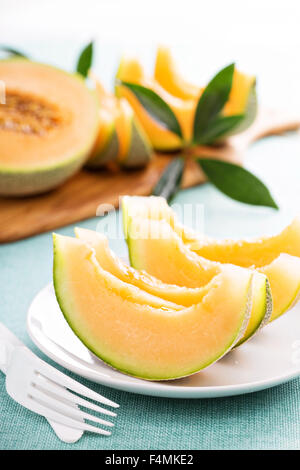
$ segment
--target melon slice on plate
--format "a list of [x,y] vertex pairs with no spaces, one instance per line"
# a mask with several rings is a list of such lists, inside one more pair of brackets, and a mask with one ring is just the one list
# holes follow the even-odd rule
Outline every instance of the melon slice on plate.
[[[186,247],[201,257],[214,262],[229,263],[253,269],[266,275],[269,279],[273,300],[273,309],[270,321],[274,320],[291,308],[300,297],[300,217],[297,218],[279,234],[275,236],[244,240],[214,240],[192,231],[192,229],[187,229],[184,233],[188,236],[183,236],[181,226],[173,212],[173,219],[170,214],[171,208],[165,209],[166,201],[159,197],[153,204],[153,211],[149,210],[150,202],[143,198],[136,198],[125,197],[125,206],[124,216],[127,226],[131,215],[137,213],[141,216],[144,207],[145,214],[151,218],[154,212],[154,219],[158,219],[157,213],[159,213],[159,220],[164,219],[168,224],[171,219],[171,225],[175,231],[182,239]],[[155,207],[160,209],[155,211]],[[281,252],[286,254],[281,256]]]
[[173,284],[167,284],[152,276],[145,271],[139,271],[127,265],[110,250],[107,238],[102,234],[98,232],[86,229],[76,227],[75,230],[76,237],[88,244],[95,250],[96,258],[101,267],[123,281],[136,286],[151,294],[159,297],[168,301],[173,302],[182,306],[190,306],[200,302],[209,289],[209,283],[202,287],[196,288],[181,287]]
[[[53,277],[56,296],[61,309],[72,330],[90,350],[109,365],[131,375],[152,380],[164,380],[190,375],[208,366],[220,358],[233,346],[243,333],[248,323],[250,314],[252,275],[250,271],[233,266],[229,266],[212,279],[210,289],[201,302],[190,307],[179,309],[154,307],[148,304],[148,293],[130,284],[124,282],[103,269],[97,261],[94,250],[81,240],[54,234],[54,258]],[[140,301],[145,294],[145,303]]]
[[[190,288],[195,288],[206,285],[215,276],[223,270],[226,265],[211,261],[201,257],[189,249],[166,221],[136,218],[130,220],[128,231],[127,241],[130,260],[133,267],[140,270],[144,270],[164,282]],[[253,295],[250,321],[244,334],[238,344],[246,341],[268,322],[272,311],[272,300],[269,283],[267,277],[261,273],[255,273],[253,280]]]
[[0,195],[9,196],[20,196],[40,193],[51,189],[62,183],[71,176],[84,164],[94,144],[98,127],[98,108],[97,101],[93,93],[87,88],[83,79],[76,75],[67,73],[54,67],[19,58],[0,60],[0,79],[5,83],[6,91],[6,103],[0,105]]
[[154,196],[125,196],[122,197],[122,208],[123,228],[125,239],[127,239],[128,231],[128,221],[134,217],[147,218],[153,220],[164,220],[168,222],[174,230],[183,240],[183,241],[188,243],[194,240],[195,236],[195,232],[179,222],[176,214],[168,204],[165,198]]

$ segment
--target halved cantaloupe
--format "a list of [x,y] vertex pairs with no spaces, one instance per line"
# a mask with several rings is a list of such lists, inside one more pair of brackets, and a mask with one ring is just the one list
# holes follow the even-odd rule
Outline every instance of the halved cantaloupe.
[[120,166],[129,168],[144,166],[151,160],[152,156],[151,146],[146,134],[137,119],[129,103],[124,99],[119,100],[112,94],[106,91],[96,76],[91,71],[90,76],[95,85],[100,104],[100,108],[99,112],[100,118],[100,123],[97,140],[87,166],[96,168],[105,165],[110,162],[116,161]]
[[182,306],[190,306],[200,302],[209,289],[209,283],[202,287],[196,288],[181,287],[173,284],[166,284],[144,271],[139,271],[127,265],[112,252],[109,247],[107,238],[101,233],[86,229],[76,227],[75,230],[76,237],[88,244],[95,250],[96,258],[101,267],[123,281],[136,286],[153,295],[157,296],[170,302],[173,302]]
[[128,197],[124,200],[125,208],[125,218],[138,212],[141,217],[143,204],[145,213],[150,219],[154,214],[154,219],[158,220],[165,219],[167,223],[171,220],[171,226],[183,241],[186,247],[201,257],[214,262],[229,263],[253,269],[266,275],[270,283],[273,300],[273,310],[270,321],[276,319],[294,305],[300,294],[300,219],[296,218],[282,233],[276,236],[249,240],[240,240],[236,241],[230,240],[217,241],[196,233],[189,229],[185,232],[185,237],[182,236],[182,228],[175,215],[171,216],[172,208],[166,208],[166,201],[162,198],[157,198],[153,206],[153,211],[149,210],[150,201],[146,198],[132,198]]
[[122,281],[103,269],[96,260],[94,250],[80,240],[54,234],[54,262],[53,273],[55,292],[60,307],[69,325],[85,345],[106,363],[130,375],[152,380],[162,380],[176,378],[192,374],[210,365],[227,352],[240,337],[247,325],[250,313],[249,303],[252,276],[250,271],[230,266],[212,280],[210,289],[199,304],[177,310],[148,306],[146,298],[144,304],[136,301],[136,296],[150,295],[140,289]]
[[95,141],[98,127],[98,105],[95,96],[86,86],[84,80],[77,76],[47,65],[19,58],[0,60],[0,79],[5,83],[6,91],[6,102],[0,106],[0,195],[9,196],[16,196],[40,193],[51,189],[59,185],[72,175],[84,164]]
[[[143,270],[166,283],[192,288],[197,288],[208,285],[211,279],[223,270],[225,265],[202,258],[188,249],[180,238],[166,221],[145,219],[135,217],[129,221],[127,242],[130,260],[133,267],[139,270]],[[253,280],[253,294],[251,315],[249,323],[245,332],[238,344],[245,342],[269,321],[272,310],[272,300],[269,283],[267,277],[260,273],[255,273]]]
[[201,93],[202,89],[190,83],[186,82],[182,76],[178,72],[172,56],[170,49],[164,46],[159,46],[157,50],[154,71],[154,79],[167,91],[174,96],[182,99],[189,100],[198,99]]

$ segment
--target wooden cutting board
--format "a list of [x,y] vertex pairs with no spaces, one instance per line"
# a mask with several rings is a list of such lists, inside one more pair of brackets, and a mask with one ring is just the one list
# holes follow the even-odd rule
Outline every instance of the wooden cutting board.
[[[133,195],[148,195],[160,176],[163,170],[172,158],[172,155],[156,154],[150,165],[146,168],[141,170],[112,172],[108,170],[94,172],[82,170],[60,187],[44,195],[22,198],[0,198],[0,212],[1,218],[0,243],[10,242],[76,222],[96,215],[97,207],[101,204],[107,204],[117,208],[119,204],[119,197],[126,194]],[[242,164],[247,147],[254,141],[269,135],[280,134],[287,131],[300,129],[300,117],[278,111],[262,109],[259,113],[253,125],[246,131],[229,139],[226,145],[218,147],[198,147],[193,154],[222,159],[228,161]],[[191,156],[187,161],[183,182],[184,188],[196,185],[205,181],[205,177]]]

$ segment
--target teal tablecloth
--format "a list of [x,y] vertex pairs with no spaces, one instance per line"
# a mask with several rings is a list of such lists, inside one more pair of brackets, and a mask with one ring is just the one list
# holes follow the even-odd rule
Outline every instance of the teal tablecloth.
[[[11,400],[5,392],[5,377],[0,372],[0,449],[177,449],[295,449],[300,447],[300,378],[281,386],[248,395],[207,400],[186,400],[146,397],[111,389],[79,379],[86,384],[121,404],[119,415],[111,437],[102,437],[85,433],[78,443],[71,445],[62,444],[54,434],[46,420],[26,410]],[[279,212],[264,208],[254,208],[234,202],[222,195],[209,184],[181,192],[176,201],[182,203],[187,202],[204,203],[206,232],[214,236],[250,236],[262,233],[271,233],[280,230],[300,208],[300,164],[299,135],[271,138],[254,145],[248,153],[247,165],[267,182],[281,208]],[[25,327],[27,308],[34,295],[51,280],[52,258],[52,247],[51,234],[47,233],[18,242],[0,246],[0,319],[35,352],[45,359],[28,337]],[[124,253],[125,245],[123,241],[114,240],[111,247],[120,254]],[[99,219],[93,218],[79,224],[88,228],[95,228]],[[65,234],[72,234],[73,226],[57,230]]]

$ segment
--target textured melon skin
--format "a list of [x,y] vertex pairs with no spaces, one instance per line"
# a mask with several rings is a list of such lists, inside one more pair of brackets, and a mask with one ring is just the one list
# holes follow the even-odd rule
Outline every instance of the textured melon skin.
[[[34,63],[33,64],[53,70],[57,70],[60,74],[70,77],[74,80],[78,81],[90,96],[94,105],[94,125],[92,126],[83,146],[74,156],[69,156],[54,164],[41,164],[37,166],[29,167],[24,166],[19,168],[0,165],[0,196],[9,197],[15,197],[39,194],[46,192],[55,188],[63,183],[75,174],[84,164],[88,158],[94,144],[96,138],[98,127],[98,102],[95,93],[86,87],[84,79],[79,74],[71,74],[65,71],[49,65]],[[28,60],[20,57],[13,57],[8,59],[0,60],[0,63],[21,62],[29,62]]]
[[84,164],[90,152],[93,142],[93,140],[90,145],[76,156],[55,166],[49,167],[32,169],[27,171],[9,171],[6,169],[0,169],[0,196],[9,197],[13,197],[26,196],[36,194],[40,194],[51,190],[57,187],[63,183],[76,173]]
[[[213,363],[221,357],[233,346],[243,333],[249,320],[251,302],[250,298],[252,277],[250,273],[232,270],[214,282],[211,291],[203,303],[183,310],[181,312],[161,311],[147,305],[139,305],[134,302],[136,288],[126,284],[100,268],[92,251],[83,242],[68,253],[68,245],[72,239],[54,234],[54,254],[53,277],[56,296],[62,312],[73,331],[90,350],[109,365],[127,374],[149,380],[168,380],[193,374]],[[197,365],[195,359],[201,351],[201,346],[198,341],[198,335],[207,343],[207,338],[211,338],[215,353],[206,358],[202,355]],[[181,320],[188,335],[193,330],[191,338],[178,349],[176,338],[182,338]],[[113,343],[112,337],[122,321],[124,327],[117,343]],[[227,300],[227,310],[220,322],[220,316],[224,310],[224,289],[230,293]],[[215,328],[225,336],[221,345],[212,333]],[[149,348],[146,338],[153,338],[157,341],[158,349]],[[118,291],[127,290],[127,296],[118,298]],[[129,305],[129,317],[124,320],[124,309]],[[230,328],[223,332],[222,324],[227,325],[229,319],[231,323]],[[186,355],[191,355],[193,365],[188,365]],[[206,338],[202,326],[203,320],[207,325]],[[78,304],[82,298],[91,306]],[[82,275],[82,282],[75,282],[78,274]],[[239,282],[239,290],[235,294],[234,285]],[[101,309],[97,310],[99,296],[101,296]],[[128,337],[128,332],[134,327],[134,335]],[[78,265],[78,269],[72,268],[74,259]],[[175,356],[169,359],[170,349]],[[70,273],[75,273],[75,280]],[[194,343],[192,350],[190,340]]]

